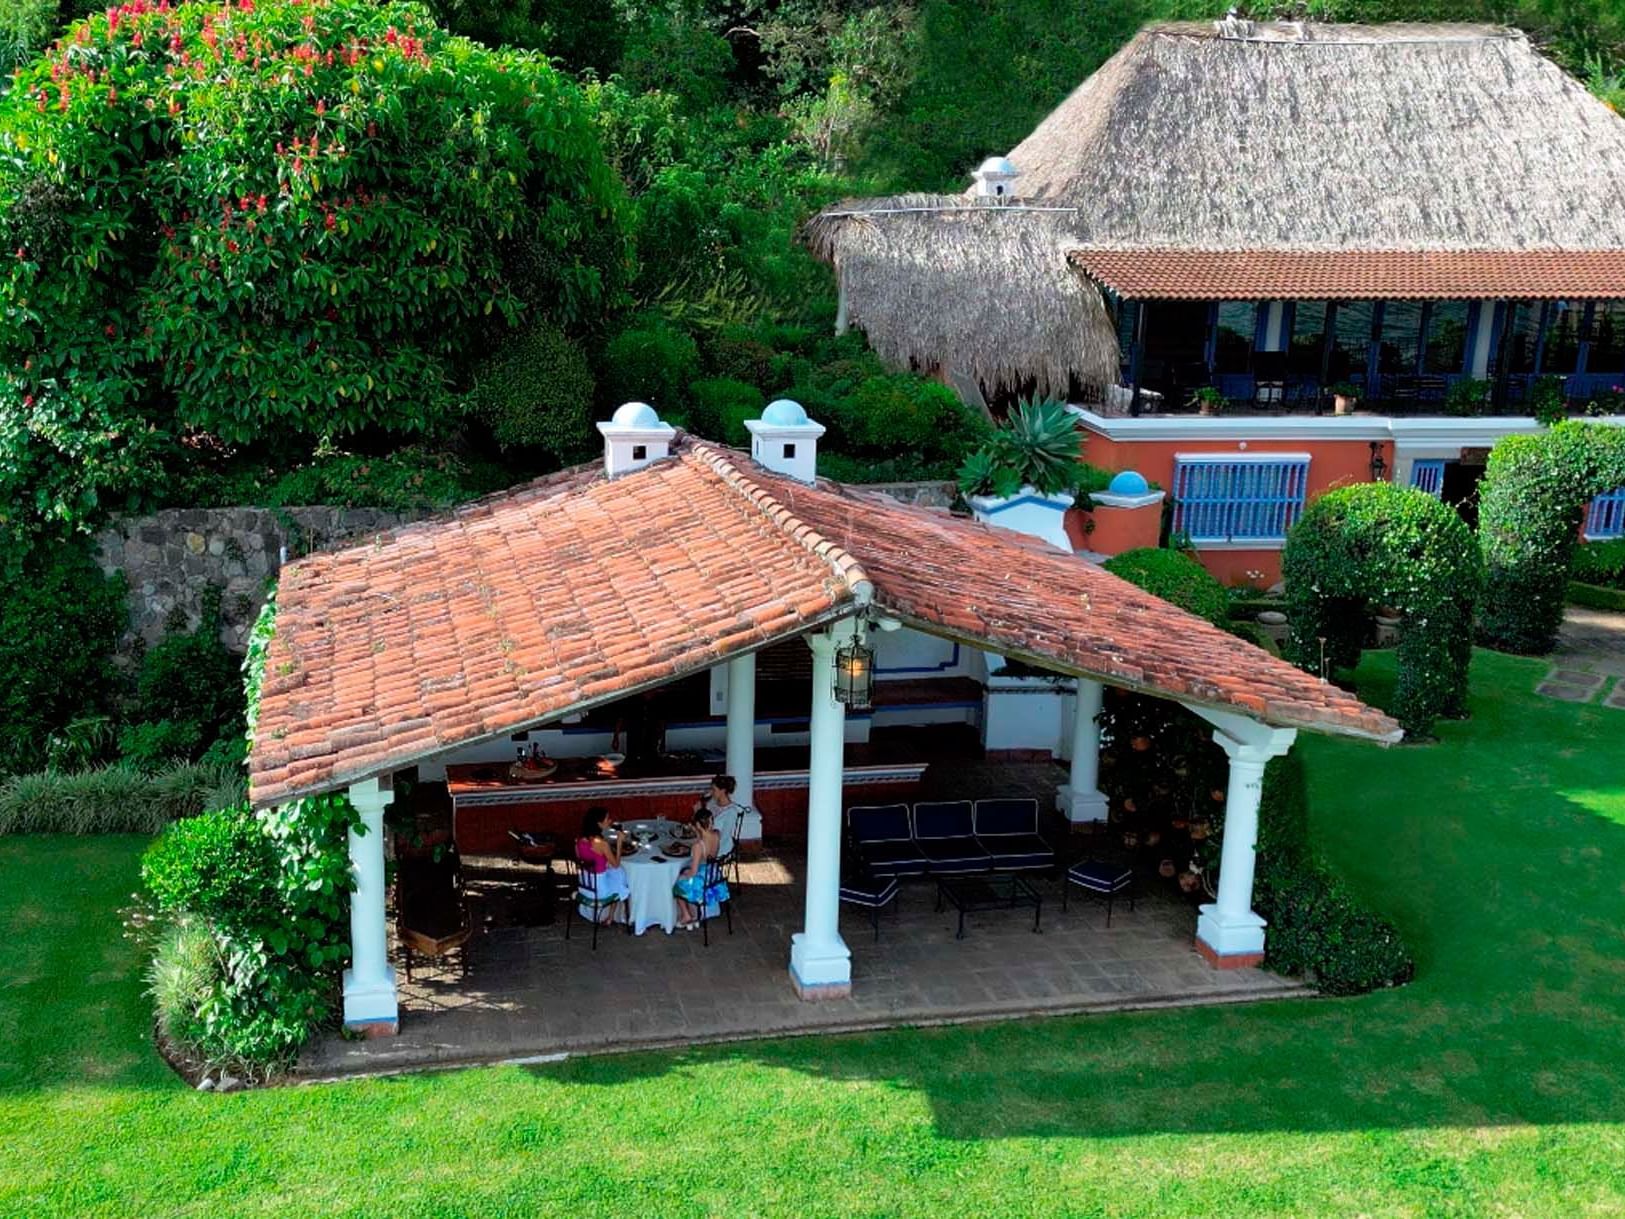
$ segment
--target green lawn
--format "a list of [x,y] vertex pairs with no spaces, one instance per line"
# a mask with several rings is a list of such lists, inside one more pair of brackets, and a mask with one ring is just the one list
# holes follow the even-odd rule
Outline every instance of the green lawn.
[[[1316,835],[1344,875],[1412,939],[1420,966],[1415,985],[1375,996],[769,1043],[209,1097],[186,1091],[149,1052],[137,962],[115,916],[135,883],[136,839],[0,839],[0,1215],[888,1215],[1101,1214],[1621,1215],[1625,1197],[1625,713],[1544,702],[1529,693],[1544,663],[1481,654],[1475,665],[1474,719],[1444,726],[1439,746],[1392,750],[1307,738]],[[1391,658],[1377,654],[1361,670],[1367,695],[1380,703],[1390,687]]]

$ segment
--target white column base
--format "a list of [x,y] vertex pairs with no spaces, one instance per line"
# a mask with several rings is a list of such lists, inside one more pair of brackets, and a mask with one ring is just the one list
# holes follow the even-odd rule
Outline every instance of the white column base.
[[398,1007],[395,969],[386,966],[383,977],[360,982],[355,978],[353,968],[343,971],[343,1014],[345,1028],[369,1036],[392,1035],[398,1032]]
[[1109,804],[1107,797],[1096,789],[1074,791],[1070,784],[1063,784],[1057,789],[1056,806],[1072,824],[1102,822],[1108,820]]
[[789,970],[792,983],[798,996],[805,1001],[845,998],[851,994],[850,950],[838,936],[828,941],[814,942],[804,933],[792,934]]
[[1250,909],[1242,914],[1223,915],[1215,902],[1200,905],[1196,936],[1198,950],[1216,968],[1241,968],[1261,963],[1264,953],[1266,920]]

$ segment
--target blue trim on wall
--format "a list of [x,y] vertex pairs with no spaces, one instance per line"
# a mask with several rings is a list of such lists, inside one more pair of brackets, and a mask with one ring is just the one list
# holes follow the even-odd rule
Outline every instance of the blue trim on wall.
[[1035,503],[1053,509],[1059,507],[1046,498],[1030,495],[1022,495],[1009,500],[993,508],[985,509],[985,513],[990,516],[1021,505],[1027,503]]
[[956,641],[952,646],[951,659],[933,666],[902,666],[891,668],[876,665],[875,672],[877,676],[881,674],[916,673],[931,673],[940,672],[957,667],[960,662],[960,646]]

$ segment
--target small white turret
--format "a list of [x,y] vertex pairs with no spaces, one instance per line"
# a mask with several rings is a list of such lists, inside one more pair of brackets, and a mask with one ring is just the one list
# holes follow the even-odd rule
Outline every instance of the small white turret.
[[611,420],[598,422],[596,426],[605,439],[604,459],[606,475],[612,478],[631,472],[668,456],[676,430],[672,425],[662,422],[654,409],[646,403],[628,402],[616,409]]
[[809,484],[816,480],[817,442],[827,429],[822,425],[810,420],[801,404],[788,399],[778,399],[768,404],[760,419],[744,421],[752,437],[752,457],[756,463],[769,470]]
[[1005,198],[1013,195],[1013,183],[1020,173],[1007,157],[995,156],[984,161],[973,174],[974,185],[973,189],[975,196]]

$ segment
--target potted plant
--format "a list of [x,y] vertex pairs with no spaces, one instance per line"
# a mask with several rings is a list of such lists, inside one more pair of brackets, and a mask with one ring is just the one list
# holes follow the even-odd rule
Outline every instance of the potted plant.
[[1216,416],[1222,414],[1226,404],[1226,400],[1222,392],[1214,386],[1205,386],[1194,391],[1188,401],[1188,405],[1195,406],[1201,416]]
[[1345,381],[1335,383],[1327,388],[1332,398],[1334,407],[1334,414],[1341,416],[1351,413],[1358,401],[1358,389],[1350,382]]
[[1063,403],[1052,401],[1022,401],[988,443],[968,456],[958,471],[959,488],[978,519],[1039,538],[1069,552],[1073,549],[1064,529],[1064,513],[1076,503],[1075,493],[1084,472],[1077,422]]

